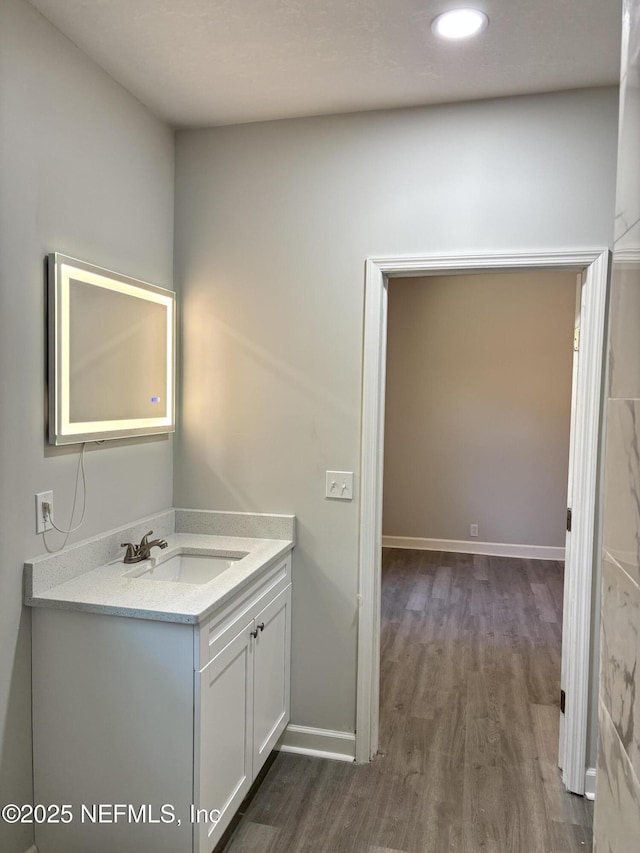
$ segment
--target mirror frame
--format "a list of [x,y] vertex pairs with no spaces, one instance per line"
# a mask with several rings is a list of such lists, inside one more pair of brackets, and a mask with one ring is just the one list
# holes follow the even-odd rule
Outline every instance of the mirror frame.
[[[174,292],[58,253],[51,253],[47,256],[48,332],[48,435],[50,445],[60,445],[175,432],[176,323],[176,296]],[[70,279],[164,305],[167,309],[166,342],[167,364],[167,384],[164,393],[168,402],[165,415],[157,418],[130,418],[72,423],[70,419],[69,306]]]

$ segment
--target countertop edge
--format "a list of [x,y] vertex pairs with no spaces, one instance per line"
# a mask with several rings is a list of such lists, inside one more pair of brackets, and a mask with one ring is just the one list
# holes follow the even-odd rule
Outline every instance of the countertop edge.
[[142,606],[138,608],[132,606],[69,599],[55,595],[55,591],[77,579],[53,586],[40,595],[24,596],[24,605],[35,608],[94,613],[100,615],[120,616],[124,618],[134,618],[151,621],[157,621],[196,625],[205,621],[217,610],[265,573],[280,559],[291,552],[295,546],[294,540],[273,540],[274,544],[278,542],[281,546],[261,564],[255,567],[231,587],[222,592],[210,602],[197,612],[173,611],[154,609]]

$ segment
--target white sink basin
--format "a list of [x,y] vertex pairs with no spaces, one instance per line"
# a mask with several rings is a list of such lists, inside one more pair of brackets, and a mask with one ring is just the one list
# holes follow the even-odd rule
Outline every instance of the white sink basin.
[[146,562],[128,572],[123,576],[138,579],[177,582],[201,585],[209,582],[230,568],[248,554],[244,552],[231,555],[223,555],[207,554],[203,555],[191,554],[178,554],[163,561],[157,560]]

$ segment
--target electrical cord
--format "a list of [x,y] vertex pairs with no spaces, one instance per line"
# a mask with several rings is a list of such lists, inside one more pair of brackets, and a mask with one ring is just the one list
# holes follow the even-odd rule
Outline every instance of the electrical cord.
[[43,513],[55,530],[61,533],[68,535],[78,530],[81,526],[84,520],[87,503],[87,492],[85,468],[84,459],[87,442],[83,442],[82,448],[79,459],[76,475],[74,498],[70,520],[70,525],[73,521],[78,490],[78,482],[80,473],[82,474],[83,494],[83,504],[81,516],[77,525],[68,529],[61,528],[56,525],[51,515],[50,507],[48,503],[43,503]]

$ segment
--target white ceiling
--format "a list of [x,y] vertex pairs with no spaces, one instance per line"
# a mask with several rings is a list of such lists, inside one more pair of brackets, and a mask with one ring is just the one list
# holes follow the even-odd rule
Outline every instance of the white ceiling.
[[468,3],[489,13],[490,28],[476,40],[454,44],[439,41],[431,34],[430,23],[438,12],[464,3],[439,0],[29,0],[38,9],[103,68],[160,117],[177,126],[204,126],[425,104],[613,84],[618,81],[622,0],[480,0]]

